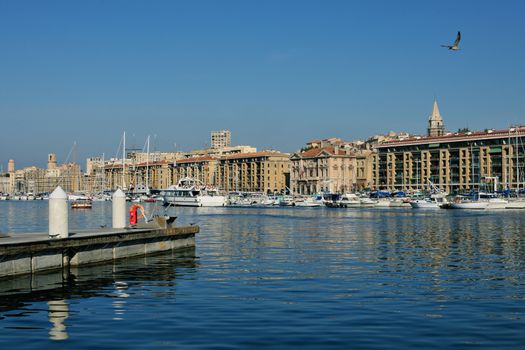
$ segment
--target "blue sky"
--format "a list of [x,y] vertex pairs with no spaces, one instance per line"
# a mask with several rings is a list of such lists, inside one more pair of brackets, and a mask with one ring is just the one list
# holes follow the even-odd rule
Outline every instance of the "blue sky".
[[[6,169],[8,159],[15,159],[18,167],[45,164],[47,154],[53,152],[62,163],[76,140],[78,161],[92,155],[115,156],[123,130],[127,132],[128,144],[141,148],[150,134],[157,150],[188,150],[208,145],[210,130],[230,128],[234,143],[291,152],[297,150],[308,140],[335,136],[350,140],[359,139],[393,130],[424,134],[433,99],[437,97],[447,129],[453,131],[466,126],[473,130],[489,128],[505,128],[512,124],[525,123],[525,20],[525,2],[521,1],[193,1],[52,1],[0,0],[0,114],[2,122],[0,141],[0,164]],[[458,30],[462,32],[461,52],[451,52],[439,45],[452,43]]]

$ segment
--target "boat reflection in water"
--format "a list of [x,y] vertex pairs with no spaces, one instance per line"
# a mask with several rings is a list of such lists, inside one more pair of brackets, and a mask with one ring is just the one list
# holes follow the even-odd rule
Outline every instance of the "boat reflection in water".
[[[194,248],[187,249],[154,255],[137,257],[119,260],[109,264],[86,266],[78,268],[71,268],[70,272],[56,271],[14,277],[10,279],[0,280],[0,319],[7,315],[21,317],[34,317],[34,312],[27,311],[33,308],[40,311],[41,306],[36,305],[42,302],[46,302],[49,325],[48,334],[49,339],[57,341],[69,339],[68,326],[73,327],[70,315],[70,305],[77,299],[84,299],[96,297],[104,297],[115,298],[112,304],[114,315],[113,320],[120,321],[125,319],[126,309],[126,299],[132,297],[126,292],[130,283],[134,281],[164,281],[172,285],[178,274],[177,269],[181,268],[193,270],[196,266]],[[12,311],[16,311],[16,315],[10,315]]]

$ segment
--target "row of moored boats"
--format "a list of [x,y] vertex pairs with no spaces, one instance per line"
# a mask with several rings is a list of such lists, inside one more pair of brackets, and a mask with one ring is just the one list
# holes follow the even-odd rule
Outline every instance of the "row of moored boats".
[[[128,201],[139,202],[162,202],[164,206],[217,207],[225,206],[240,207],[264,207],[273,206],[296,207],[320,207],[343,208],[384,208],[409,207],[419,209],[525,209],[525,196],[505,197],[492,193],[478,192],[465,195],[450,196],[440,191],[434,186],[430,186],[432,193],[427,194],[419,193],[409,196],[402,192],[393,193],[381,191],[367,193],[323,194],[310,196],[292,195],[282,195],[258,193],[234,192],[225,195],[219,192],[215,187],[207,186],[192,178],[183,178],[175,185],[153,194],[128,195]],[[87,196],[83,194],[69,194],[68,198],[71,203],[72,208],[92,208],[92,201],[111,201],[111,193],[102,193],[91,196]],[[16,195],[12,196],[0,194],[0,200],[24,200],[49,199],[46,195],[35,196],[31,194]]]

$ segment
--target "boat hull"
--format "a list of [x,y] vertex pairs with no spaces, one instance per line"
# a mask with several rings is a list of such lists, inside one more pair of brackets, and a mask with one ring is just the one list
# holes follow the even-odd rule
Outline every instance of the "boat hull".
[[505,209],[525,209],[525,200],[510,200],[505,207]]
[[358,201],[341,201],[338,203],[340,207],[347,208],[352,208],[361,207],[361,203],[358,199]]
[[196,196],[198,197],[179,198],[175,197],[165,199],[165,205],[182,206],[191,207],[220,207],[225,206],[226,202],[226,197],[222,196]]
[[483,210],[487,208],[488,204],[488,202],[481,202],[475,201],[473,202],[451,203],[450,206],[451,209],[464,209],[479,210]]
[[509,203],[507,200],[501,199],[490,199],[488,202],[487,209],[506,209],[506,208]]
[[391,204],[389,200],[379,200],[377,201],[375,206],[378,207],[388,207],[392,206],[389,204]]
[[410,202],[410,206],[415,209],[441,209],[441,208],[440,204],[436,202],[432,202],[415,200]]

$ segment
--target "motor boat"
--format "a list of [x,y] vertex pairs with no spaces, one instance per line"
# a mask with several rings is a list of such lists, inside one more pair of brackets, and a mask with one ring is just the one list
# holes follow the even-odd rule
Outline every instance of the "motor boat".
[[203,185],[200,181],[187,177],[186,178],[180,179],[177,185],[173,185],[161,191],[164,201],[164,205],[168,206],[172,205],[177,206],[206,207],[216,207],[225,206],[227,200],[226,196],[221,195],[215,187],[207,185]]

